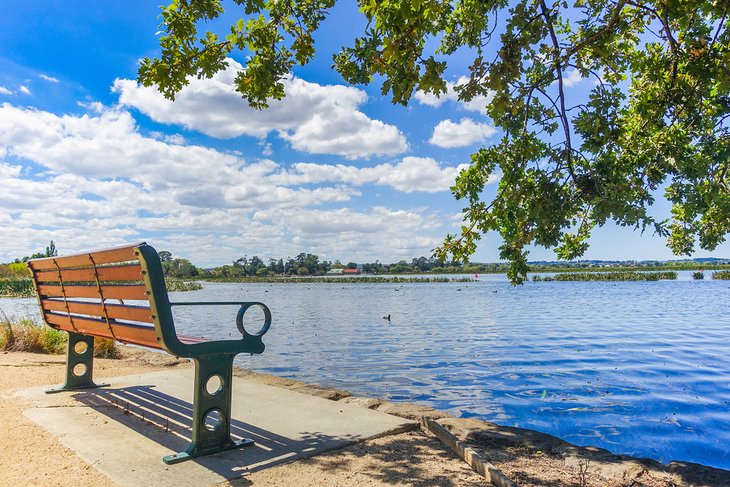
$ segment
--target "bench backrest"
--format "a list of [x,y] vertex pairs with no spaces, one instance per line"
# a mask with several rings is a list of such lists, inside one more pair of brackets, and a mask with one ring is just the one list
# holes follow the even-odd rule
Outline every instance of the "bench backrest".
[[[154,315],[150,307],[150,298],[153,294],[146,265],[142,261],[139,250],[146,243],[74,255],[31,260],[27,263],[31,270],[44,320],[49,326],[66,331],[115,339],[120,342],[131,343],[153,348],[163,348],[163,339],[159,324],[159,318]],[[154,289],[154,294],[168,301],[163,276],[155,276],[157,281],[162,283],[161,289]]]

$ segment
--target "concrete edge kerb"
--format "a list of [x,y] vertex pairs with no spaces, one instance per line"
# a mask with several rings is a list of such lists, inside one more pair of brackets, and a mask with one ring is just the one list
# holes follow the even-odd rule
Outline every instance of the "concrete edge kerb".
[[457,439],[454,435],[441,425],[434,420],[425,416],[421,418],[421,427],[434,435],[443,443],[453,451],[475,471],[486,478],[491,484],[497,487],[517,487],[517,485],[493,465],[484,459],[464,442]]

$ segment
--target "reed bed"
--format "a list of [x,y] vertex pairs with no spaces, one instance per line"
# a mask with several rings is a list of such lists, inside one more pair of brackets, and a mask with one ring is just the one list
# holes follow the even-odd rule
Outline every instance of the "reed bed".
[[205,279],[216,282],[268,283],[299,283],[303,284],[326,283],[344,284],[377,283],[436,283],[459,282],[474,282],[474,279],[469,277],[452,278],[444,277],[404,277],[390,276],[386,277],[380,276],[342,277],[334,277],[321,276],[317,277],[247,277],[215,279]]
[[677,280],[677,272],[673,271],[651,272],[641,272],[630,271],[626,272],[592,272],[570,273],[564,273],[553,276],[533,276],[532,280],[536,282],[563,281],[646,281],[673,280]]
[[169,292],[179,292],[200,290],[204,287],[200,283],[196,282],[191,282],[168,278],[166,281],[166,287]]
[[713,272],[712,277],[712,279],[717,280],[730,280],[730,270],[725,270],[721,271]]
[[0,296],[5,297],[31,297],[35,296],[35,292],[32,280],[27,278],[9,278],[7,279],[0,279]]

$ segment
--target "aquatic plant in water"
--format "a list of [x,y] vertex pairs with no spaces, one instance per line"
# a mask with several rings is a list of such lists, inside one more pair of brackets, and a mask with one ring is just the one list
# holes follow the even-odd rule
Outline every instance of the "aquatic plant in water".
[[23,278],[11,278],[9,279],[0,279],[0,296],[7,297],[31,297],[35,295],[34,287],[31,279]]
[[730,270],[725,270],[721,271],[713,272],[712,277],[712,279],[719,280],[730,280]]
[[339,277],[330,277],[326,276],[314,277],[290,277],[242,277],[215,279],[210,279],[211,281],[220,282],[273,283],[304,283],[308,284],[319,283],[353,283],[357,284],[364,283],[437,283],[460,282],[474,282],[474,278],[468,277],[453,278],[445,277],[407,277],[389,276],[385,277],[379,276]]
[[176,279],[171,279],[169,278],[165,280],[167,289],[170,292],[180,292],[189,291],[200,290],[204,287],[200,283],[196,282],[189,282]]
[[533,276],[533,281],[537,282],[544,281],[639,281],[676,280],[678,274],[674,271],[654,272],[638,272],[630,271],[628,272],[592,272],[570,273],[564,273],[553,276]]

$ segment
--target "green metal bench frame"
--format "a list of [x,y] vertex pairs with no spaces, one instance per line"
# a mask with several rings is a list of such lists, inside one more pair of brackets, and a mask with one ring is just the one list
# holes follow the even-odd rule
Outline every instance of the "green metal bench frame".
[[[193,359],[195,366],[195,373],[191,444],[186,450],[163,458],[164,463],[173,464],[197,457],[249,446],[255,442],[251,439],[234,441],[230,436],[233,371],[233,360],[238,353],[260,354],[264,351],[263,336],[269,329],[271,322],[271,311],[261,302],[170,302],[158,253],[153,247],[143,243],[134,247],[134,255],[139,261],[155,333],[159,347],[174,356]],[[233,340],[182,342],[176,333],[172,310],[172,306],[205,306],[210,305],[240,305],[235,321],[243,339]],[[62,387],[49,392],[55,392],[103,387],[92,382],[94,335],[66,330],[69,334],[67,353],[66,382]],[[243,326],[243,314],[252,306],[259,306],[264,312],[264,324],[257,333],[249,333]],[[210,392],[210,386],[214,386],[215,378],[220,386]],[[41,310],[48,325],[57,328],[48,322],[42,304]],[[120,341],[135,344],[134,340],[125,339]],[[37,292],[39,287],[34,273]],[[97,279],[100,291],[102,286]]]

